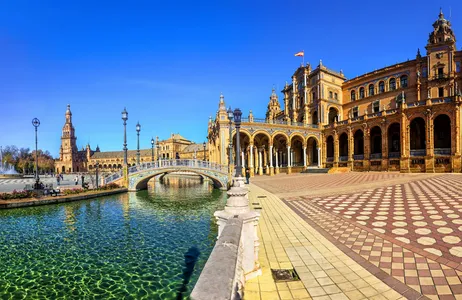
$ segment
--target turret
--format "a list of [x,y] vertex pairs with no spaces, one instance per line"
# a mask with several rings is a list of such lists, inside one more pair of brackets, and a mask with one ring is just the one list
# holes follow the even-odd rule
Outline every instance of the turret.
[[269,121],[271,121],[275,119],[277,114],[281,111],[280,104],[278,100],[278,97],[275,91],[275,90],[273,86],[272,92],[269,98],[270,98],[270,100],[267,107],[266,118]]

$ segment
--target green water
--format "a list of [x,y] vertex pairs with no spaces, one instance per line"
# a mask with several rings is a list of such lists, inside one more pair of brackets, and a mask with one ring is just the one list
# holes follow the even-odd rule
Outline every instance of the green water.
[[150,190],[63,204],[0,211],[0,299],[175,299],[183,281],[184,253],[194,245],[201,251],[185,296],[189,295],[214,245],[217,234],[217,228],[214,222],[213,212],[224,207],[226,194],[216,190],[206,181],[202,183],[197,179],[172,177],[161,183],[150,184]]

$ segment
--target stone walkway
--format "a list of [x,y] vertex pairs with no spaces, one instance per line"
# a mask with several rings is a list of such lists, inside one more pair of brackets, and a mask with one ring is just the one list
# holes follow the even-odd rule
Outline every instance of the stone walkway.
[[[411,289],[398,282],[392,282],[401,288],[398,293],[380,279],[343,252],[294,212],[276,196],[252,184],[250,186],[249,201],[256,207],[262,207],[259,227],[260,247],[259,256],[263,274],[259,277],[246,282],[244,299],[349,299],[398,299],[403,298],[399,292],[405,295],[413,296],[416,300],[421,296]],[[292,269],[296,270],[301,280],[288,282],[274,282],[270,269]]]
[[[328,261],[329,253],[336,253],[335,257],[346,256],[339,260],[345,264],[348,258],[355,270],[359,267],[388,288],[387,295],[377,288],[374,296],[353,284],[361,294],[351,295],[330,277],[329,283],[333,282],[344,295],[351,299],[372,298],[392,298],[401,295],[410,299],[462,299],[462,217],[462,176],[455,174],[428,174],[370,173],[351,173],[347,174],[320,175],[299,174],[271,177],[256,177],[252,182],[278,192],[283,200],[251,184],[250,203],[260,203],[262,208],[261,234],[262,242],[261,256],[262,265],[273,269],[294,266],[299,274],[298,258],[291,253],[298,252],[300,244],[308,251],[303,243],[320,246],[315,250]],[[249,281],[250,297],[265,299],[259,284]],[[289,258],[289,265],[281,253],[274,256],[273,244]],[[310,293],[308,282],[300,275],[305,288],[313,299],[318,295]],[[330,263],[344,278],[349,279],[336,265]],[[284,299],[278,289],[278,282],[276,286],[280,299]],[[316,283],[322,288],[321,282],[315,277]],[[324,295],[334,296],[324,289]],[[320,269],[319,259],[315,257],[315,261]],[[266,280],[273,279],[268,271],[269,276]]]

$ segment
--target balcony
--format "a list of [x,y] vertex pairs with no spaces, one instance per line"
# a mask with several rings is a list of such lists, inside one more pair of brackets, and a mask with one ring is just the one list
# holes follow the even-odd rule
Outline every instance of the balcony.
[[434,151],[435,156],[450,156],[451,154],[451,148],[435,148]]
[[370,156],[371,161],[373,159],[381,159],[382,157],[382,153],[372,153]]
[[413,157],[418,157],[425,156],[426,154],[426,149],[418,149],[414,150],[410,150],[410,156]]
[[434,80],[441,81],[449,79],[450,77],[448,73],[439,73],[441,74],[436,74],[432,77],[429,79],[433,81]]
[[401,155],[400,152],[390,152],[389,151],[388,156],[389,159],[394,158],[400,158]]

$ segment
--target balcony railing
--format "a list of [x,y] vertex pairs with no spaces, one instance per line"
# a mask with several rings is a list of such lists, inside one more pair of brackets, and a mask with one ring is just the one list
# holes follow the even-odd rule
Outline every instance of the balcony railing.
[[448,73],[439,73],[441,74],[436,74],[430,79],[433,80],[440,80],[449,79],[449,77],[450,77]]
[[437,156],[450,156],[451,154],[451,148],[435,148],[434,150],[434,154]]
[[426,149],[418,149],[414,150],[411,150],[410,152],[410,156],[414,157],[425,156],[426,154]]
[[374,153],[370,154],[370,159],[381,159],[382,157],[382,153]]
[[353,159],[356,160],[364,160],[364,154],[359,154],[361,155],[353,155]]
[[348,156],[340,156],[339,159],[339,161],[348,161]]
[[388,158],[400,158],[401,155],[400,152],[389,152],[388,154]]
[[327,157],[326,161],[329,162],[333,162],[334,160],[334,158],[332,157]]
[[431,100],[432,104],[445,103],[451,103],[453,101],[452,98],[453,97],[448,97],[444,98],[439,98],[433,99]]
[[249,118],[241,118],[241,122],[244,123],[255,123],[274,124],[288,125],[295,126],[313,128],[317,129],[320,126],[317,124],[305,124],[301,122],[289,122],[282,120],[272,120],[270,121],[266,119],[260,118],[253,118],[251,122]]

